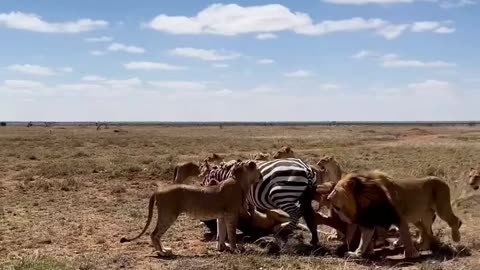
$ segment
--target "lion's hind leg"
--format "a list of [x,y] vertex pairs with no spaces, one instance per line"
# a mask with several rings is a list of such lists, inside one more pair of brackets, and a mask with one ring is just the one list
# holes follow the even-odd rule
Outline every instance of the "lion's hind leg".
[[455,242],[459,242],[461,239],[460,231],[459,230],[462,225],[462,221],[454,214],[450,203],[450,196],[448,195],[443,198],[439,199],[438,200],[436,204],[436,211],[438,216],[448,224],[451,229],[452,239]]
[[161,243],[161,238],[169,228],[176,220],[179,214],[172,211],[167,210],[166,212],[158,213],[157,225],[155,229],[150,236],[155,249],[159,256],[171,256],[172,254],[171,248],[164,247]]

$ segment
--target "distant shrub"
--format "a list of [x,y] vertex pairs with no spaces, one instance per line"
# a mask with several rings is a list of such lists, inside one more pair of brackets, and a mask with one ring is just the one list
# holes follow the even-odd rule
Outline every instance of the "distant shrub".
[[6,122],[0,122],[0,126],[7,126]]

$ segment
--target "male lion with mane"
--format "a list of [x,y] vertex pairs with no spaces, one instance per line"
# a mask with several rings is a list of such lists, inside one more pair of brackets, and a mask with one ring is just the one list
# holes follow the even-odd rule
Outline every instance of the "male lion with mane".
[[[404,245],[406,258],[418,257],[419,253],[413,244],[411,236],[409,232],[408,223],[413,223],[420,231],[420,236],[416,243],[422,248],[433,250],[439,248],[439,242],[433,234],[432,225],[436,214],[443,220],[447,222],[451,229],[452,239],[456,242],[460,241],[460,234],[459,229],[463,223],[453,212],[450,202],[450,188],[442,179],[432,176],[414,179],[395,180],[382,172],[376,170],[368,173],[351,173],[341,179],[327,198],[341,219],[350,224],[350,231],[358,225],[360,227],[361,235],[360,243],[355,252],[349,252],[350,256],[359,257],[373,253],[372,237],[375,227],[388,228],[392,225],[398,226],[400,233],[400,240]],[[347,232],[347,244],[352,234]]]
[[[147,222],[141,233],[137,236],[131,239],[123,238],[119,242],[128,242],[139,238],[145,233],[152,219],[153,213],[153,208],[156,202],[158,213],[157,225],[151,235],[151,240],[156,250],[160,256],[167,256],[172,254],[171,249],[162,246],[161,239],[163,235],[176,220],[181,213],[186,213],[192,217],[203,219],[217,219],[217,250],[222,251],[227,247],[234,251],[239,251],[236,242],[236,232],[239,213],[242,208],[245,204],[247,193],[251,185],[261,181],[262,177],[254,161],[247,160],[234,165],[231,177],[224,181],[218,185],[205,187],[193,185],[173,185],[158,189],[151,196],[149,201]],[[229,247],[224,243],[228,233]]]

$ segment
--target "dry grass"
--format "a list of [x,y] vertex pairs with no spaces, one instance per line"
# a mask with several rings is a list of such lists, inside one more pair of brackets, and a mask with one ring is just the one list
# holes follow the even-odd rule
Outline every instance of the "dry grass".
[[[466,171],[480,161],[480,129],[472,127],[415,128],[407,127],[276,127],[190,127],[176,128],[122,127],[121,131],[80,127],[59,129],[33,128],[0,127],[0,269],[213,269],[350,269],[387,269],[399,267],[406,269],[478,269],[480,242],[476,233],[480,226],[480,195],[470,190],[466,183]],[[446,179],[451,187],[457,213],[465,221],[462,230],[462,245],[453,247],[457,252],[443,252],[436,256],[427,256],[415,262],[406,262],[395,257],[373,261],[351,261],[336,255],[335,250],[339,243],[330,243],[321,235],[325,247],[320,252],[314,253],[304,247],[284,249],[281,255],[272,255],[255,245],[248,243],[246,255],[219,254],[215,251],[213,242],[202,242],[204,228],[196,221],[182,215],[164,237],[165,243],[179,256],[171,261],[150,257],[152,249],[148,235],[130,244],[119,244],[120,237],[137,233],[143,227],[146,217],[147,198],[158,182],[168,185],[173,175],[173,165],[181,161],[198,161],[213,152],[232,158],[245,158],[256,152],[272,152],[284,145],[292,146],[297,155],[311,162],[316,161],[325,154],[336,156],[345,171],[379,168],[394,176],[413,176],[436,175]],[[438,220],[433,228],[445,243],[450,244],[449,232],[444,222]]]

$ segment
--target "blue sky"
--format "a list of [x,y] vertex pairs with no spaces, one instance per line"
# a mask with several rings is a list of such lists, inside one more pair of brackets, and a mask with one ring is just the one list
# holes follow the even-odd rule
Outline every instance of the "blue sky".
[[477,120],[480,115],[480,70],[479,5],[475,0],[331,0],[266,2],[262,1],[216,2],[204,1],[32,1],[3,0],[0,7],[0,120],[81,121],[148,121],[224,121],[393,120]]

